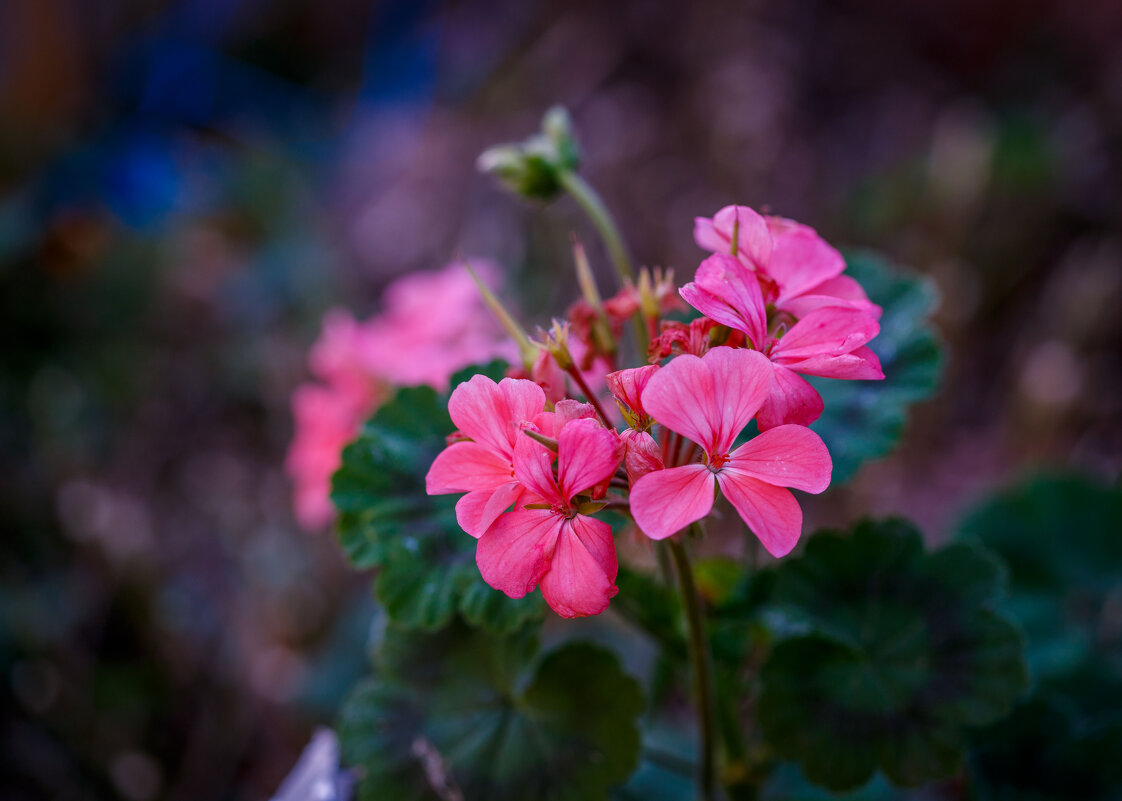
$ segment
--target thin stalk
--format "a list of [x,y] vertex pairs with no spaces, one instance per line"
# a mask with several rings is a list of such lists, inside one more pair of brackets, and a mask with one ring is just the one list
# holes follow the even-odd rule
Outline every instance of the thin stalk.
[[575,382],[597,413],[602,423],[609,428],[613,428],[599,401],[588,385],[581,373],[580,369],[576,365],[572,365],[566,372]]
[[572,196],[590,218],[604,241],[617,274],[622,282],[635,279],[632,264],[622,237],[616,224],[608,209],[594,189],[577,173],[563,169],[559,174],[559,182]]
[[[604,202],[590,184],[574,171],[562,170],[559,174],[559,181],[590,218],[604,242],[621,286],[634,285],[635,274],[631,259],[618,226]],[[642,320],[637,317],[632,322],[638,359],[645,363],[650,340]]]
[[[694,578],[689,556],[683,543],[669,538],[667,542],[674,560],[688,625],[690,658],[693,669],[695,698],[701,741],[701,757],[700,798],[704,801],[715,801],[715,721],[714,714],[712,668],[702,612],[700,596]],[[690,529],[696,529],[697,524],[693,523]]]

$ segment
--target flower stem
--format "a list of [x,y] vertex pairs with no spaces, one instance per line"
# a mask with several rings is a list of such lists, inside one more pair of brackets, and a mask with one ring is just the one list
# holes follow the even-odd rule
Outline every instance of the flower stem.
[[[683,543],[673,538],[667,541],[674,560],[688,625],[689,652],[694,674],[695,699],[701,740],[700,797],[703,801],[715,801],[715,727],[711,663],[701,607],[701,601],[695,581],[689,556]],[[698,524],[694,523],[690,528],[696,530]]]
[[605,427],[609,428],[613,427],[599,401],[586,382],[579,368],[574,364],[565,371],[574,381],[585,396],[587,400],[593,407]]
[[615,222],[602,200],[592,187],[578,174],[570,170],[560,170],[559,179],[561,184],[584,210],[594,224],[604,241],[617,274],[622,282],[634,281],[634,270],[623,239]]

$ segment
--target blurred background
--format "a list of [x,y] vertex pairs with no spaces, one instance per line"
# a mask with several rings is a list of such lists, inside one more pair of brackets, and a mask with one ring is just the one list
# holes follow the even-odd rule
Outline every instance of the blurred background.
[[317,724],[328,722],[364,664],[363,643],[373,606],[366,581],[347,570],[331,536],[298,529],[282,462],[293,431],[290,402],[326,309],[340,305],[365,318],[388,280],[412,270],[439,268],[459,252],[499,260],[527,320],[541,321],[575,298],[567,241],[578,230],[609,281],[601,246],[571,200],[532,210],[507,197],[473,167],[483,147],[529,135],[553,102],[570,107],[585,150],[584,173],[613,208],[639,262],[691,273],[702,255],[692,242],[692,219],[735,201],[803,220],[837,245],[872,247],[934,279],[943,298],[937,321],[950,351],[942,394],[916,411],[901,448],[811,510],[814,522],[840,524],[856,514],[906,512],[936,541],[981,494],[1035,468],[1073,468],[1116,482],[1122,463],[1122,11],[1118,2],[907,0],[658,3],[527,0],[455,3],[285,0],[0,0],[0,797],[7,799],[266,799],[276,788]]

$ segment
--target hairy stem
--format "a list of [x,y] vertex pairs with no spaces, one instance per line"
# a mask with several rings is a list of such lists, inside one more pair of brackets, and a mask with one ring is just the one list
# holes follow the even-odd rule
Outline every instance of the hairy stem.
[[589,183],[576,173],[568,170],[561,170],[559,179],[561,184],[584,210],[594,224],[604,241],[617,274],[622,282],[634,281],[634,270],[623,239],[615,222],[603,201]]
[[[559,176],[560,183],[582,208],[597,229],[604,242],[616,273],[622,285],[634,284],[635,275],[630,256],[621,233],[606,205],[591,185],[575,172],[563,169]],[[633,320],[635,343],[639,360],[645,363],[649,346],[649,337],[639,314]]]
[[[715,721],[714,714],[712,668],[699,594],[694,578],[690,560],[684,544],[675,538],[667,541],[674,560],[688,626],[689,651],[694,677],[695,701],[701,740],[700,779],[700,798],[704,801],[715,801]],[[698,529],[695,522],[690,529]]]

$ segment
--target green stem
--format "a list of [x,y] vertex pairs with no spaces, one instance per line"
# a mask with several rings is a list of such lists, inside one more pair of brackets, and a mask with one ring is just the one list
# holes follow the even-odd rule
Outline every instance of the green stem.
[[[714,715],[712,669],[701,606],[701,600],[694,578],[689,556],[683,543],[671,538],[668,543],[676,568],[688,625],[690,659],[693,667],[695,696],[701,741],[701,800],[706,801],[715,801],[715,724]],[[696,528],[696,522],[690,528]]]
[[634,270],[623,239],[615,222],[606,206],[591,185],[575,172],[562,169],[559,173],[559,182],[572,196],[593,222],[605,243],[614,267],[621,282],[634,281]]
[[[569,170],[560,170],[559,181],[586,213],[596,227],[604,242],[622,287],[634,283],[635,277],[633,266],[621,233],[606,205],[592,186],[577,173]],[[649,339],[640,315],[633,319],[634,333],[638,359],[645,364],[649,345]]]

